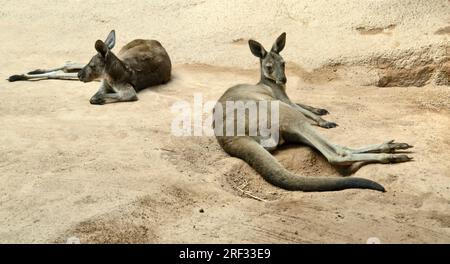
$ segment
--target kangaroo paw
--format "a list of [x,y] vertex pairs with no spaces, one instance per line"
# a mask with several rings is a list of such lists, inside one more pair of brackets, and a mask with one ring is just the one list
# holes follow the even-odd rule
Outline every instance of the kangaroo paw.
[[104,105],[106,102],[104,98],[100,97],[93,97],[90,99],[90,103],[93,105]]
[[324,121],[320,121],[318,125],[323,128],[328,128],[326,129],[334,128],[338,126],[339,125],[333,122]]
[[328,115],[329,113],[329,111],[325,109],[316,109],[312,112],[315,114],[321,116]]

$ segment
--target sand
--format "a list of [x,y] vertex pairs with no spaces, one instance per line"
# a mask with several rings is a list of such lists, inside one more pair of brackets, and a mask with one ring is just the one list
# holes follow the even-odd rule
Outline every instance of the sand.
[[[438,86],[431,78],[421,86],[377,88],[373,72],[368,70],[374,57],[411,53],[429,64],[440,65],[442,57],[435,57],[448,47],[449,1],[306,1],[101,1],[8,1],[0,0],[0,128],[0,243],[64,243],[69,237],[78,237],[82,243],[364,243],[374,236],[384,243],[450,243],[450,86]],[[292,100],[328,109],[331,113],[326,119],[337,122],[340,127],[330,130],[316,129],[335,143],[353,147],[383,142],[392,139],[414,145],[413,162],[391,165],[368,165],[354,175],[375,180],[387,187],[386,193],[363,190],[349,190],[325,193],[288,192],[270,185],[241,160],[229,157],[211,137],[173,137],[169,131],[173,115],[169,108],[180,99],[192,102],[195,93],[202,93],[206,100],[217,100],[229,86],[239,83],[255,83],[258,79],[258,63],[246,45],[246,39],[255,38],[268,47],[282,31],[288,32],[288,42],[283,55],[288,63],[288,93]],[[6,82],[7,76],[37,68],[58,66],[68,61],[86,62],[94,53],[93,44],[114,28],[117,32],[119,47],[136,38],[159,39],[172,57],[174,78],[170,83],[140,92],[138,102],[91,107],[88,100],[98,88],[98,83],[85,84],[75,81]],[[340,175],[316,152],[304,146],[287,146],[274,154],[286,167],[297,173],[312,176]]]

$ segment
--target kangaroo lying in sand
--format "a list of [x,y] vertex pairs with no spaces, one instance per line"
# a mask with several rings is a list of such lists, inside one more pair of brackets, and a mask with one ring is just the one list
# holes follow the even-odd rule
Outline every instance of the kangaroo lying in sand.
[[[293,103],[286,94],[286,88],[285,63],[280,54],[285,45],[286,36],[284,32],[276,41],[268,53],[261,44],[253,40],[249,41],[251,52],[260,59],[261,71],[261,80],[256,85],[242,84],[229,88],[218,101],[223,109],[223,121],[230,115],[236,124],[235,109],[225,109],[226,102],[279,101],[279,129],[280,139],[276,146],[280,146],[284,142],[309,145],[323,154],[331,164],[339,166],[353,166],[357,164],[361,166],[370,163],[395,163],[409,161],[413,159],[407,155],[391,154],[397,150],[403,150],[413,148],[409,144],[390,141],[382,144],[374,145],[358,149],[353,149],[331,143],[315,131],[307,118],[314,120],[320,127],[329,128],[336,127],[335,123],[326,121],[319,117],[318,114],[327,114],[326,110]],[[288,190],[311,191],[334,191],[352,188],[370,189],[385,192],[384,187],[377,183],[368,179],[349,177],[307,177],[296,175],[285,169],[269,152],[277,148],[262,146],[260,136],[231,136],[215,131],[216,137],[219,143],[226,152],[232,156],[243,159],[265,179],[272,184]],[[249,132],[248,114],[244,131]]]
[[136,93],[143,89],[148,87],[166,83],[171,79],[171,61],[166,51],[158,41],[154,40],[148,40],[136,39],[124,46],[120,51],[117,56],[111,51],[114,48],[116,40],[115,32],[113,29],[104,42],[100,40],[96,41],[95,48],[98,53],[90,61],[87,65],[72,63],[68,63],[62,67],[48,70],[36,70],[27,74],[10,76],[9,81],[14,81],[44,79],[63,79],[65,80],[78,79],[84,82],[89,82],[101,79],[101,85],[99,90],[90,100],[91,104],[101,104],[119,102],[136,101],[138,98]]

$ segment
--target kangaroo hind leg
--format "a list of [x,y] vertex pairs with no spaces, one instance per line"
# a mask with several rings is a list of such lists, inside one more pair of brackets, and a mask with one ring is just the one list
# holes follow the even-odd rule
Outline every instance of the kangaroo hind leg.
[[78,72],[85,66],[82,64],[68,62],[61,67],[49,69],[37,69],[33,71],[29,72],[25,74],[13,75],[8,78],[9,83],[10,82],[22,81],[35,80],[49,79],[70,80],[78,80]]
[[381,144],[377,144],[357,149],[350,149],[353,153],[357,154],[366,153],[392,153],[399,150],[406,150],[412,148],[413,148],[413,146],[406,143],[398,143],[393,141],[395,140],[391,140]]
[[30,75],[41,74],[53,72],[60,71],[67,73],[71,73],[80,71],[84,66],[84,64],[70,62],[66,62],[63,66],[55,68],[49,69],[37,69],[33,71],[28,72],[27,74]]
[[[290,126],[283,134],[283,138],[289,142],[306,144],[316,149],[324,155],[330,163],[334,165],[349,166],[357,162],[363,162],[363,164],[376,163],[396,163],[409,161],[413,159],[407,155],[376,153],[371,153],[377,151],[381,152],[385,150],[384,145],[371,146],[357,150],[353,150],[349,148],[333,144],[332,144],[322,136],[313,130],[313,128],[307,124],[302,124],[301,126],[295,125]],[[411,147],[410,145],[403,143],[396,145],[391,145],[395,148],[403,148],[403,149]]]

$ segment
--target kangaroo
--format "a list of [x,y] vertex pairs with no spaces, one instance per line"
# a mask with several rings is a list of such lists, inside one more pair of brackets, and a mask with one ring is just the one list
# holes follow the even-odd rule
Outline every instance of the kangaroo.
[[79,80],[84,82],[101,81],[100,87],[98,91],[90,100],[91,104],[100,104],[119,102],[138,101],[137,92],[148,87],[166,83],[171,79],[171,61],[164,47],[157,40],[148,40],[136,39],[124,46],[119,52],[117,57],[111,50],[114,48],[116,41],[116,35],[114,30],[112,30],[105,41],[98,40],[95,44],[95,48],[98,53],[93,57],[87,65],[78,63],[69,62],[61,67],[50,69],[40,69],[21,75],[13,75],[8,78],[10,82],[30,80],[55,79],[66,80]]
[[385,187],[373,181],[367,179],[351,177],[308,177],[296,175],[284,168],[270,152],[274,150],[285,142],[296,144],[305,144],[318,150],[333,166],[347,166],[354,172],[361,167],[369,163],[396,163],[409,161],[413,159],[407,155],[393,154],[398,150],[404,150],[414,147],[408,144],[391,141],[381,144],[373,145],[357,149],[350,148],[333,144],[315,131],[309,120],[310,119],[316,122],[318,126],[325,128],[333,128],[337,124],[321,119],[319,115],[328,114],[326,110],[294,103],[289,98],[286,92],[287,79],[285,73],[285,63],[280,53],[284,49],[286,40],[286,33],[282,33],[277,39],[268,53],[258,41],[249,40],[251,53],[260,59],[260,65],[261,79],[256,85],[242,84],[229,88],[218,101],[216,107],[220,106],[224,109],[220,117],[224,121],[230,114],[236,124],[235,109],[226,109],[226,103],[239,101],[244,103],[265,101],[270,102],[275,101],[279,102],[279,129],[280,139],[275,147],[269,147],[261,145],[261,137],[247,134],[249,130],[248,114],[245,125],[246,132],[245,136],[225,135],[221,129],[215,131],[215,135],[222,148],[230,155],[244,160],[268,182],[283,189],[308,192],[313,191],[335,191],[353,188],[368,189],[385,192]]

